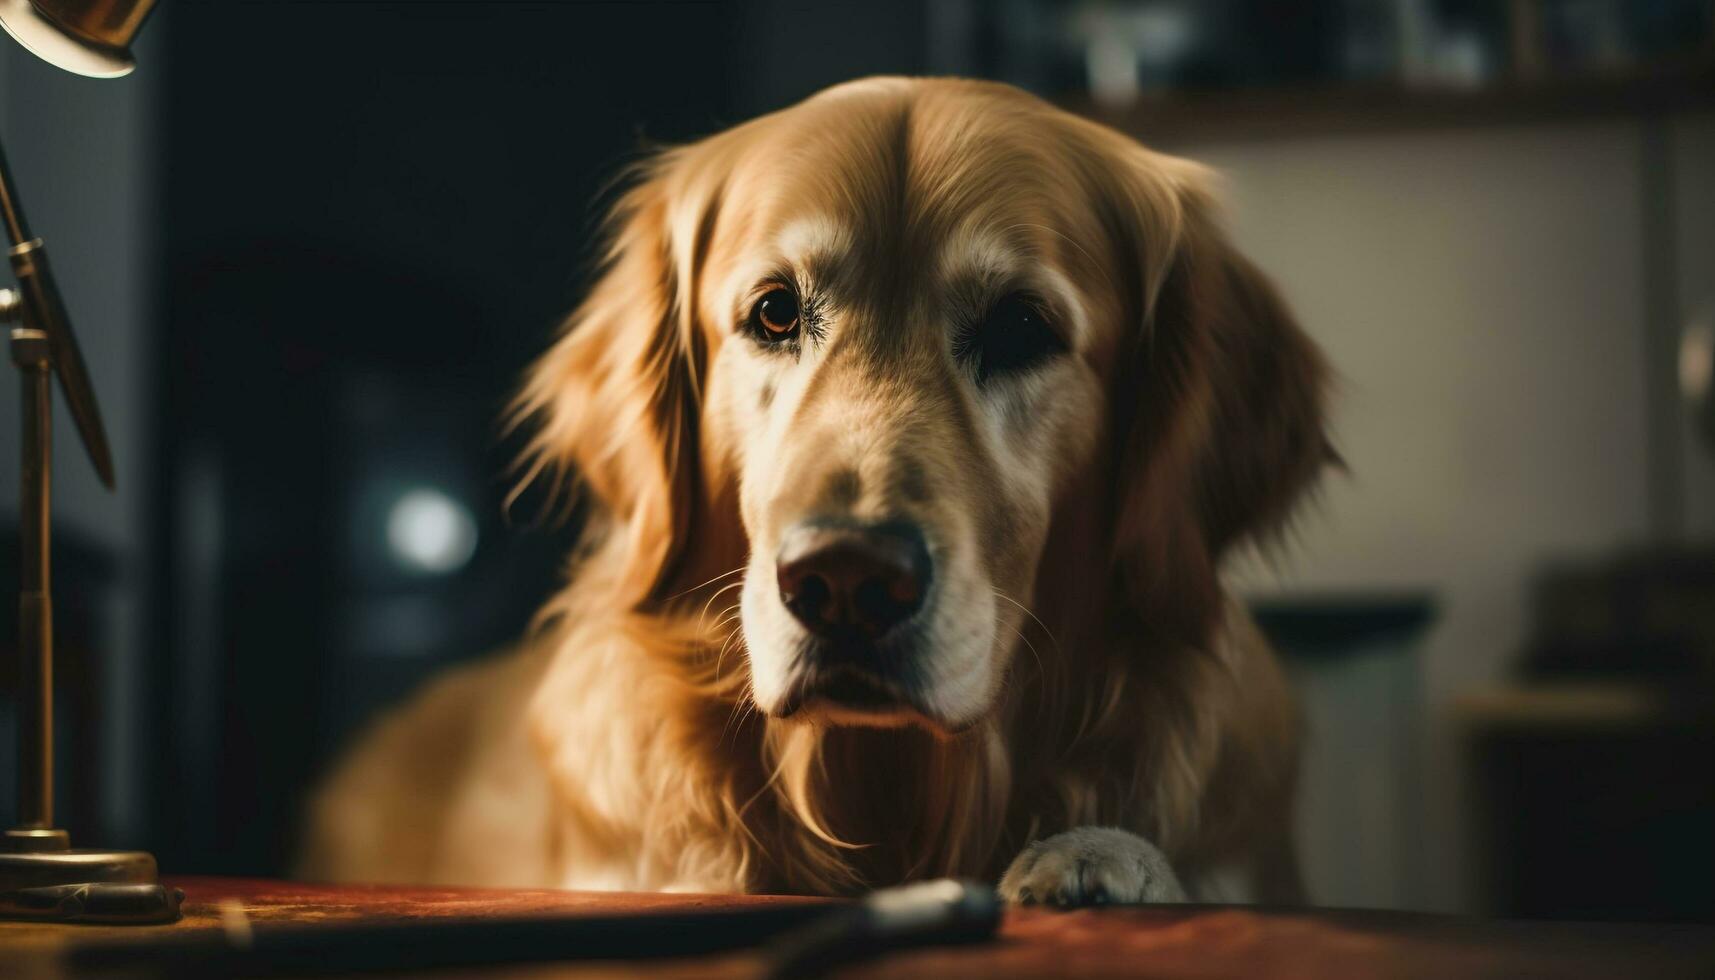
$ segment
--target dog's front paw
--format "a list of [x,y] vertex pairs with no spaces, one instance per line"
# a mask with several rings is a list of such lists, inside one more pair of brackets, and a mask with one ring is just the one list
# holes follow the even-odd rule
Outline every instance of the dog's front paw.
[[1139,836],[1114,828],[1085,827],[1068,831],[1028,845],[1014,860],[999,882],[1000,893],[1008,902],[1072,907],[1113,903],[1162,903],[1186,901],[1185,893],[1165,856],[1153,845]]

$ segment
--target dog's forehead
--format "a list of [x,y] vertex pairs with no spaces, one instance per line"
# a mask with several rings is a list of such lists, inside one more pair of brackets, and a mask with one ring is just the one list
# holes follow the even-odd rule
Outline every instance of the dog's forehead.
[[871,240],[895,238],[894,248],[920,240],[939,242],[977,221],[1002,226],[1015,221],[1048,217],[1041,212],[1078,195],[1067,156],[1071,151],[1057,131],[1065,125],[1062,112],[1033,100],[957,97],[932,86],[900,92],[885,90],[872,96],[806,103],[773,117],[771,131],[759,132],[752,157],[767,174],[765,181],[780,190],[776,197],[782,225],[805,219],[804,208],[831,219]]
[[765,152],[752,159],[758,171],[753,184],[770,189],[747,219],[748,229],[776,259],[815,274],[860,269],[865,279],[918,283],[994,277],[1026,266],[1055,263],[1062,250],[1076,238],[1089,238],[1094,219],[1087,194],[1071,179],[1064,151],[1049,135],[983,119],[981,112],[948,130],[943,121],[905,106],[893,106],[891,115],[833,129],[815,127],[816,119],[789,125],[775,142],[794,147],[791,152]]

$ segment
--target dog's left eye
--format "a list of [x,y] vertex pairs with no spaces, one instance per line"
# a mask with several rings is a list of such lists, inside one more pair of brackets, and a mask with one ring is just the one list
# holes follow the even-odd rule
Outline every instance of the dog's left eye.
[[997,376],[1024,371],[1067,349],[1065,342],[1043,313],[1039,301],[1027,294],[1014,293],[997,302],[978,326],[961,331],[954,341],[954,355],[972,367],[980,384]]
[[778,343],[792,339],[798,334],[801,315],[800,304],[794,292],[784,287],[776,287],[764,294],[753,307],[749,319],[750,330],[758,339],[766,343]]

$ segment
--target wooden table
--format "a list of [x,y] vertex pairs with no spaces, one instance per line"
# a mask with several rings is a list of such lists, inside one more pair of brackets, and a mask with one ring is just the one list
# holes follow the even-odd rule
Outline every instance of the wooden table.
[[[1429,977],[1516,976],[1715,977],[1715,924],[1649,925],[1511,922],[1405,913],[1341,911],[1275,912],[1235,907],[1181,906],[1101,909],[1067,912],[1019,908],[1008,913],[996,941],[983,945],[892,953],[841,971],[840,976],[980,976],[986,979],[1045,976],[1125,976],[1171,978],[1266,977]],[[486,921],[764,908],[802,909],[818,900],[780,897],[654,895],[536,891],[328,886],[242,879],[180,878],[172,882],[186,891],[185,918],[175,925],[148,927],[55,926],[0,922],[0,977],[81,976],[65,965],[64,954],[75,944],[144,939],[166,942],[252,929],[254,934],[316,925]],[[550,964],[436,974],[528,977],[641,976],[743,977],[756,975],[763,961],[757,952],[731,952],[696,958]]]

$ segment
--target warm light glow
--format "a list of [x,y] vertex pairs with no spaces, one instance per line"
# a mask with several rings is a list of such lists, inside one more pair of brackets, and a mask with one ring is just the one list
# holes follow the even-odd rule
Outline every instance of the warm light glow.
[[1679,371],[1681,392],[1687,400],[1696,403],[1710,397],[1712,381],[1715,377],[1715,324],[1703,323],[1688,328],[1682,335],[1679,362]]

